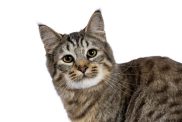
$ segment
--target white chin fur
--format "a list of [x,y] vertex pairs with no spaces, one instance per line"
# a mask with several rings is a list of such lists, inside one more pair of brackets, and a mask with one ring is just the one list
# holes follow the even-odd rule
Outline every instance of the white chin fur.
[[104,79],[103,69],[104,68],[100,67],[97,75],[95,78],[86,79],[79,81],[69,81],[71,80],[67,77],[66,79],[68,80],[67,85],[69,88],[74,89],[82,89],[89,88],[96,85]]

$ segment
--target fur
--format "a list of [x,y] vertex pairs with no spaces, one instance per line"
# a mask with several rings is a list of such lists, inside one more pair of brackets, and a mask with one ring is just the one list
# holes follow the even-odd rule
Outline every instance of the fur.
[[49,27],[45,25],[39,25],[40,34],[46,51],[47,62],[47,66],[57,92],[61,98],[68,115],[68,116],[72,122],[182,122],[182,64],[166,57],[154,56],[156,57],[148,57],[136,59],[126,63],[120,64],[115,63],[113,53],[107,41],[104,29],[104,21],[100,10],[96,10],[92,15],[87,25],[83,30],[69,34],[59,34]]

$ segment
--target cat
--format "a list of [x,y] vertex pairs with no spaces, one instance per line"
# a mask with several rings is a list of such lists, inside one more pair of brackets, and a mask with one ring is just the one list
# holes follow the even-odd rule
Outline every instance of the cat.
[[80,31],[68,34],[60,34],[44,24],[39,24],[40,35],[46,51],[47,63],[47,67],[56,90],[62,101],[69,117],[72,122],[182,122],[182,64],[166,57],[154,56],[135,59],[129,62],[121,64],[116,64],[111,47],[106,40],[106,36],[104,28],[104,23],[101,11],[100,10],[96,10],[91,17],[86,27]]

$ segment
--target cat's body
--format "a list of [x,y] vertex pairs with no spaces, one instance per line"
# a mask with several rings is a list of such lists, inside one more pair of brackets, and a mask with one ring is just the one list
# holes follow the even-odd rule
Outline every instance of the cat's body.
[[72,122],[182,122],[182,64],[165,57],[150,57],[137,59],[127,63],[121,64],[116,64],[110,46],[106,41],[103,20],[100,11],[96,11],[91,18],[86,28],[80,32],[62,35],[58,34],[50,28],[44,25],[39,25],[42,40],[43,40],[47,54],[47,61],[48,69],[52,77],[54,85],[63,102],[65,108]]

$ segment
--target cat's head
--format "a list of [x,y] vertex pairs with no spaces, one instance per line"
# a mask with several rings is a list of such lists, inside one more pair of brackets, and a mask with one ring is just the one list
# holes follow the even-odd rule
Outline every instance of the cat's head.
[[82,30],[80,32],[76,32],[68,34],[59,34],[49,27],[45,25],[39,25],[40,34],[46,51],[47,59],[47,63],[48,69],[54,81],[59,83],[56,84],[64,84],[67,88],[74,89],[79,89],[88,88],[96,85],[105,80],[110,73],[112,69],[114,63],[115,63],[112,51],[109,45],[106,41],[103,18],[100,10],[96,10],[93,14],[90,19],[87,26]]

